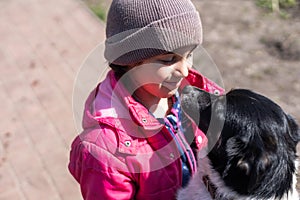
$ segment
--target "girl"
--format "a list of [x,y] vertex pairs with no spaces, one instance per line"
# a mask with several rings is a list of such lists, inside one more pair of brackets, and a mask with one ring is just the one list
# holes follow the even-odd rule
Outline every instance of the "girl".
[[189,179],[196,171],[196,160],[193,152],[202,148],[206,143],[206,137],[194,124],[185,117],[180,108],[180,91],[185,85],[190,84],[210,92],[223,91],[220,87],[192,69],[192,52],[202,41],[202,31],[200,17],[190,0],[113,0],[107,18],[105,50],[104,54],[112,70],[108,73],[106,78],[92,91],[86,102],[83,120],[83,131],[73,142],[70,157],[69,170],[80,185],[83,198],[87,200],[112,199],[139,199],[144,200],[175,199],[177,190],[186,185]]

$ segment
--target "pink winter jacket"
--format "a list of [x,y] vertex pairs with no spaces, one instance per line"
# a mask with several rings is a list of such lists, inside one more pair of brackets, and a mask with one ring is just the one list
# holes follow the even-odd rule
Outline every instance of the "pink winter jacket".
[[[83,132],[74,139],[70,155],[69,170],[74,177],[80,184],[82,195],[85,200],[123,200],[127,199],[150,200],[157,200],[161,199],[170,200],[175,199],[177,190],[181,187],[182,181],[182,169],[180,156],[174,140],[165,126],[160,123],[150,114],[146,108],[132,98],[130,94],[118,83],[112,71],[110,71],[105,79],[89,96],[86,102],[83,120]],[[217,90],[222,93],[223,89],[217,86],[216,84],[194,71],[190,71],[189,75],[182,83],[182,87],[187,84],[191,84],[210,92]],[[198,149],[202,148],[206,144],[207,140],[204,134],[194,125],[195,141]],[[196,172],[196,162],[193,155],[189,153],[188,160],[192,175]],[[178,133],[175,137],[181,137],[178,141],[186,142]],[[184,149],[185,153],[187,150],[186,145],[180,144]]]

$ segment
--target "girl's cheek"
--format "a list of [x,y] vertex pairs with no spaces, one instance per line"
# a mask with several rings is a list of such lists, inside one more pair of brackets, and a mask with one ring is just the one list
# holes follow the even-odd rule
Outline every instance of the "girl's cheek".
[[157,75],[161,77],[161,79],[165,79],[171,76],[173,69],[172,71],[172,66],[164,66],[162,67],[157,71]]

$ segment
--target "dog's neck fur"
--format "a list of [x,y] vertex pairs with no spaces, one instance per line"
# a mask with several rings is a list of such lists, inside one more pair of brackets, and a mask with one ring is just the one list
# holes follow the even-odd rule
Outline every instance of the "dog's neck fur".
[[[219,173],[212,169],[211,163],[209,159],[206,157],[198,159],[199,163],[198,163],[200,167],[198,168],[199,172],[198,171],[200,177],[206,176],[207,175],[212,183],[216,187],[216,191],[215,198],[217,200],[263,200],[256,197],[253,197],[243,196],[230,189],[230,188],[226,186],[224,182],[221,178],[219,174]],[[295,200],[299,198],[298,193],[296,189],[296,182],[297,182],[296,178],[296,174],[293,175],[293,180],[292,187],[289,191],[289,193],[284,195],[280,200]],[[272,197],[268,199],[262,199],[265,200],[279,200],[278,198]],[[298,163],[296,160],[295,165],[297,169],[298,167]]]

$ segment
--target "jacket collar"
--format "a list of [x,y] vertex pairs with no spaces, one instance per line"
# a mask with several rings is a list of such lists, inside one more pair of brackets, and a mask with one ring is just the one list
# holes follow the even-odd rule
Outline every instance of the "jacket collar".
[[[119,134],[116,134],[117,140],[118,151],[123,153],[134,154],[139,150],[138,145],[138,138],[150,138],[154,141],[156,141],[156,135],[164,126],[158,120],[153,117],[143,105],[136,101],[122,85],[118,83],[112,71],[110,71],[104,81],[97,86],[90,94],[85,104],[85,110],[82,124],[84,129],[99,128],[104,125],[109,126],[116,130]],[[146,130],[147,136],[144,135]],[[127,133],[129,129],[131,133]],[[161,142],[158,142],[160,147]]]
[[[162,125],[156,118],[149,113],[148,109],[143,106],[142,104],[135,100],[120,81],[117,81],[116,77],[112,71],[110,74],[111,85],[113,89],[113,96],[112,94],[113,99],[120,99],[121,103],[128,109],[128,113],[132,120],[139,126],[146,130],[152,131],[160,129]],[[118,97],[116,98],[113,97]]]

